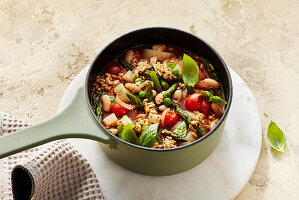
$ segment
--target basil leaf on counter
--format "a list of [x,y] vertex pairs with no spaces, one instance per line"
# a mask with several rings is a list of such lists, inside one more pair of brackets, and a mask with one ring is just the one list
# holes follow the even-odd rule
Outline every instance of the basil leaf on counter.
[[144,128],[142,132],[140,138],[139,136],[138,144],[141,146],[147,147],[151,147],[154,143],[156,138],[158,126],[159,124],[157,123],[155,124],[153,124]]
[[272,121],[271,121],[268,127],[267,138],[271,146],[271,147],[280,152],[284,152],[284,151],[286,147],[286,139],[285,135],[281,129]]
[[199,69],[195,61],[189,56],[185,54],[183,56],[183,75],[182,75],[184,83],[187,84],[192,87],[195,86],[199,79]]
[[121,133],[121,137],[120,138],[125,141],[135,144],[136,144],[138,139],[137,138],[136,134],[133,128],[131,123],[128,123],[123,129]]
[[183,123],[182,121],[176,129],[176,135],[180,137],[185,137],[187,133],[187,127],[185,121],[183,121]]
[[220,104],[227,104],[227,102],[218,96],[215,96],[208,91],[201,90],[198,92],[202,93],[204,98],[213,103]]

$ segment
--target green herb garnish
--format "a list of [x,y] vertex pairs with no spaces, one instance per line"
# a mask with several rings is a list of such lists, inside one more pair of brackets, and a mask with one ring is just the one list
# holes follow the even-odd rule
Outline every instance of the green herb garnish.
[[199,79],[199,69],[195,61],[189,56],[185,54],[184,53],[183,60],[183,67],[184,65],[183,72],[183,79],[184,83],[189,85],[190,86],[194,87],[198,81]]
[[121,137],[120,138],[125,141],[135,144],[137,144],[137,140],[138,140],[135,132],[131,124],[132,123],[128,123],[123,129],[121,133]]
[[280,152],[284,152],[284,151],[286,147],[286,137],[282,130],[272,121],[271,121],[268,127],[267,138],[271,146],[271,147]]
[[153,124],[149,126],[146,126],[143,130],[140,137],[139,136],[138,145],[146,147],[152,147],[152,146],[154,143],[157,136],[157,132],[158,126],[160,124],[156,123],[158,124]]
[[182,121],[176,129],[176,135],[180,136],[181,137],[185,137],[187,133],[187,127],[185,121],[183,121],[183,123]]
[[213,103],[220,104],[227,104],[227,102],[218,96],[215,96],[208,91],[201,90],[198,92],[202,93],[204,98]]

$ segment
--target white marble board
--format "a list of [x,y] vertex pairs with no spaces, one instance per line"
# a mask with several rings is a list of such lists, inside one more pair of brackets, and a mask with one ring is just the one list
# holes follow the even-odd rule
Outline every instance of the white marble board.
[[[219,144],[209,157],[197,166],[190,170],[176,175],[160,177],[154,177],[141,175],[127,170],[121,167],[108,158],[102,151],[97,142],[89,140],[79,139],[68,139],[76,148],[76,149],[84,155],[90,163],[99,180],[100,184],[105,196],[109,200],[165,199],[207,199],[211,200],[232,199],[238,195],[250,178],[253,172],[259,157],[262,141],[262,134],[260,118],[256,102],[251,92],[244,81],[230,68],[233,82],[233,100],[230,112],[225,127],[224,132]],[[63,110],[71,101],[79,87],[83,86],[88,68],[89,67],[85,67],[72,82],[66,91],[59,105],[59,112]]]

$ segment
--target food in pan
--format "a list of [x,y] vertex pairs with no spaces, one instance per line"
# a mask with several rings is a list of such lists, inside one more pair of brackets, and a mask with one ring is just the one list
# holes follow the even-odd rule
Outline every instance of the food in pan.
[[170,148],[175,148],[195,141],[202,137],[209,132],[216,126],[224,112],[226,102],[224,99],[223,88],[216,71],[211,63],[204,58],[180,48],[163,44],[156,44],[151,47],[147,46],[133,48],[127,51],[110,62],[95,79],[93,88],[92,99],[93,110],[98,118],[107,129],[114,135],[127,142],[145,147],[165,149]]

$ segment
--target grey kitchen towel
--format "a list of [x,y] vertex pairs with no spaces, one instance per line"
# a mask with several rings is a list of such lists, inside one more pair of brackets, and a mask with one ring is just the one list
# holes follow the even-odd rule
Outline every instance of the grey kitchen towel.
[[[2,159],[0,159],[0,200],[23,199],[35,199],[42,200],[47,199],[56,200],[91,199],[105,199],[98,180],[89,163],[67,140],[57,140],[16,154]],[[0,138],[5,135],[10,134],[16,131],[30,126],[31,124],[2,112],[0,112]]]

